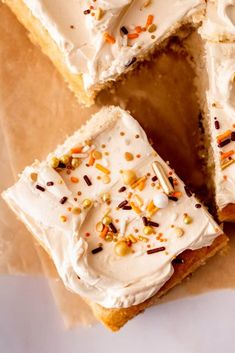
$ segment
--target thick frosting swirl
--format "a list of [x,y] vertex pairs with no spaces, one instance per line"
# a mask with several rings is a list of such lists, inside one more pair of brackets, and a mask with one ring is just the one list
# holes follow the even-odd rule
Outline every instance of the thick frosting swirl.
[[97,85],[108,80],[113,80],[136,60],[144,56],[158,43],[171,34],[174,29],[188,18],[195,14],[205,4],[205,0],[153,0],[149,1],[139,0],[113,0],[107,1],[103,0],[91,1],[72,0],[68,1],[62,0],[57,0],[55,5],[55,0],[24,0],[24,2],[49,33],[60,49],[64,54],[69,70],[74,73],[82,73],[84,85],[87,90],[96,88]]
[[[222,233],[215,222],[184,185],[174,172],[157,154],[150,145],[144,132],[138,123],[127,112],[115,107],[102,108],[81,130],[80,129],[43,162],[37,162],[23,171],[18,182],[3,194],[9,205],[23,221],[51,256],[64,283],[71,290],[105,307],[128,307],[142,302],[156,293],[173,274],[172,260],[186,249],[197,249],[211,244],[216,237]],[[80,164],[77,168],[65,167],[61,161],[58,169],[50,166],[52,158],[59,158],[70,153],[80,159]],[[102,231],[96,228],[105,215],[113,219],[109,231],[109,238],[103,236],[103,231],[107,226],[102,225]],[[125,170],[131,170],[138,178],[130,184],[124,184]],[[163,178],[157,180],[152,168],[153,161],[160,163]],[[124,257],[115,251],[116,245],[124,241],[129,248]],[[162,183],[166,179],[174,191],[167,195],[163,191]],[[94,150],[98,159],[95,161],[90,159]],[[144,217],[148,218],[147,232]],[[91,200],[91,206],[87,208],[87,200]],[[90,184],[85,180],[84,176],[88,177]],[[122,206],[124,200],[126,207]]]

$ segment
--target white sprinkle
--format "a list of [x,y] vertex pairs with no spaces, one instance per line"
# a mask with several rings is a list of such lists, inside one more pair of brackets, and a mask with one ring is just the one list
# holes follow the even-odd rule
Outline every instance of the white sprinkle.
[[153,197],[153,202],[156,207],[161,209],[162,208],[166,208],[168,204],[169,201],[167,195],[163,193],[159,192],[160,193],[156,193]]
[[82,158],[83,159],[88,157],[88,154],[86,153],[75,153],[71,155],[73,156],[71,157],[76,158]]

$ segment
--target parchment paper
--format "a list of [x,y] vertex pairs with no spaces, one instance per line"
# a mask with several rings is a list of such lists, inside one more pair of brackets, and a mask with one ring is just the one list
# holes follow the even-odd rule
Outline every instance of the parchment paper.
[[[0,138],[1,144],[1,190],[12,184],[19,172],[36,158],[42,159],[88,118],[90,114],[98,110],[102,104],[118,104],[127,109],[138,119],[152,140],[158,152],[176,168],[178,174],[202,196],[207,193],[198,156],[198,115],[199,111],[192,82],[193,74],[184,55],[175,43],[167,53],[157,57],[114,89],[101,93],[96,105],[88,109],[80,106],[53,66],[40,50],[31,44],[24,29],[5,6],[0,3],[0,120],[2,127]],[[53,264],[46,253],[34,242],[33,238],[1,201],[0,236],[0,273],[19,274],[43,274],[47,277],[56,302],[68,327],[78,324],[91,324],[95,321],[89,309],[79,296],[68,292],[59,279]],[[193,275],[191,279],[172,291],[163,301],[170,300],[215,289],[235,287],[235,236],[226,255],[217,256]],[[229,226],[229,234],[235,233],[234,226]]]

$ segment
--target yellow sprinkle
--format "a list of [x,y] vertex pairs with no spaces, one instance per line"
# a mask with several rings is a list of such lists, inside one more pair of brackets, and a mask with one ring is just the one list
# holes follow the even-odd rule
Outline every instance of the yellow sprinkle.
[[61,222],[66,222],[67,221],[67,217],[63,215],[61,215],[60,218]]
[[146,181],[146,176],[145,176],[143,177],[142,177],[138,179],[136,179],[138,180],[134,182],[131,186],[132,189],[136,188],[138,185],[141,185],[139,184]]
[[146,184],[146,182],[145,181],[141,181],[141,182],[138,186],[138,190],[141,191],[145,188]]
[[153,200],[151,200],[147,206],[146,210],[147,208],[147,211],[152,211],[155,207],[154,202],[153,204]]
[[31,173],[30,176],[31,180],[35,182],[37,181],[38,175],[37,173]]
[[106,184],[110,183],[111,179],[110,180],[109,174],[108,176],[107,174],[102,177],[102,181],[105,185]]
[[143,201],[141,197],[139,195],[135,194],[134,196],[139,207],[141,207],[143,205]]
[[147,242],[149,241],[149,239],[143,236],[139,235],[138,238],[138,239],[142,241]]
[[131,234],[129,235],[128,236],[128,241],[129,239],[132,243],[136,243],[137,241],[136,237],[132,234]]
[[150,211],[148,211],[148,216],[151,217],[160,209],[156,207],[155,207]]
[[140,212],[142,212],[138,206],[136,206],[134,202],[130,202],[130,205],[135,213],[140,214],[142,213]]
[[230,160],[227,162],[221,165],[221,169],[224,170],[225,169],[234,163],[235,163],[235,160],[233,159],[231,160]]
[[110,175],[110,171],[106,168],[100,164],[98,163],[96,163],[95,166],[97,169],[104,173],[108,175],[109,173]]

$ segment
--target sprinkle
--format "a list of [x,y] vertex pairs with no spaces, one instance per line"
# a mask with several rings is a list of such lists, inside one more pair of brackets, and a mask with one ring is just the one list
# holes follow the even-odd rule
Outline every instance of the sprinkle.
[[123,25],[120,29],[121,32],[125,35],[129,34],[128,33],[128,31],[126,27],[124,26]]
[[37,181],[38,175],[37,173],[31,173],[30,176],[31,180],[35,182]]
[[189,224],[192,223],[192,219],[187,213],[185,214],[184,215],[183,220],[185,224]]
[[215,127],[215,129],[220,129],[220,125],[219,121],[216,120],[214,123]]
[[226,169],[228,167],[234,163],[235,163],[235,160],[233,159],[229,160],[226,164],[225,162],[221,167],[222,170]]
[[100,8],[99,7],[96,11],[95,15],[95,19],[98,21],[103,17],[104,13],[102,9]]
[[227,139],[225,140],[224,140],[218,143],[218,147],[221,147],[219,148],[223,147],[231,142],[231,139]]
[[124,156],[127,162],[128,161],[132,161],[134,158],[133,154],[129,152],[125,152]]
[[148,29],[148,32],[151,33],[155,32],[157,28],[158,27],[154,24],[151,24]]
[[143,182],[145,182],[147,178],[146,177],[145,175],[144,177],[142,177],[138,179],[133,183],[131,184],[131,188],[134,189],[138,186]]
[[167,207],[169,202],[168,197],[165,193],[160,192],[156,192],[158,193],[154,194],[153,198],[153,202],[154,206],[158,207],[156,208],[160,208],[162,209]]
[[61,215],[60,218],[61,222],[63,222],[63,223],[67,221],[67,217],[63,215]]
[[110,171],[106,168],[100,164],[98,163],[96,163],[95,167],[102,172],[108,175],[109,173],[110,175]]
[[91,181],[87,175],[84,175],[83,177],[87,185],[90,186],[92,185]]
[[123,206],[122,209],[125,210],[131,210],[133,208],[130,206]]
[[184,233],[184,230],[183,229],[179,227],[175,227],[173,231],[177,237],[182,237]]
[[[101,159],[102,157],[102,153],[98,151],[94,150],[90,153],[92,153],[93,158],[97,160],[97,159]],[[105,154],[109,155],[107,153],[107,152]]]
[[72,176],[71,177],[70,179],[72,183],[78,183],[79,181],[80,180],[76,177]]
[[125,234],[126,227],[127,223],[127,219],[123,218],[122,217],[120,224],[120,234],[123,235]]
[[138,239],[145,242],[148,242],[150,240],[148,238],[140,235],[139,234]]
[[57,168],[59,165],[59,159],[56,157],[52,157],[50,161],[50,166],[53,168]]
[[110,183],[111,179],[110,180],[109,174],[108,176],[107,174],[102,177],[102,181],[105,185],[106,184]]
[[222,140],[226,139],[226,138],[231,136],[232,131],[230,130],[228,130],[223,133],[217,136],[217,141],[218,143],[222,142]]
[[100,237],[104,239],[109,230],[108,226],[105,225],[101,233],[100,232]]
[[54,184],[54,182],[52,181],[50,181],[45,184],[48,186],[53,186]]
[[234,130],[231,134],[231,140],[234,141],[235,141],[235,132]]
[[111,222],[109,225],[109,226],[113,233],[117,233],[117,230],[114,224]]
[[134,202],[130,202],[130,205],[134,212],[138,214],[141,214],[142,212],[138,206],[136,206]]
[[88,163],[89,166],[93,166],[95,161],[94,155],[93,154],[93,150],[91,153],[90,151]]
[[166,175],[164,170],[160,162],[156,161],[152,163],[152,167],[154,171],[154,172],[158,178],[160,184],[163,190],[166,194],[170,194],[170,193],[174,192],[174,189]]
[[72,156],[74,158],[79,158],[84,159],[88,157],[88,154],[86,153],[73,153]]
[[79,159],[75,158],[73,158],[71,162],[71,164],[73,168],[77,168],[80,164],[81,163]]
[[156,222],[151,221],[147,221],[147,224],[150,226],[155,227],[159,227],[159,224]]
[[136,237],[132,234],[130,234],[129,236],[128,234],[128,238],[132,243],[136,243],[137,241]]
[[116,41],[114,37],[112,36],[107,32],[104,33],[104,38],[106,42],[110,44],[114,44]]
[[73,207],[72,209],[72,213],[75,214],[80,214],[81,213],[81,209],[78,207]]
[[90,199],[86,199],[84,200],[83,200],[82,204],[84,208],[85,209],[89,208],[92,204],[92,201]]
[[116,207],[121,208],[122,208],[128,204],[128,202],[129,201],[125,200],[123,201]]
[[155,206],[153,202],[153,200],[151,200],[147,206],[146,210],[147,208],[147,211],[150,211],[155,208]]
[[178,201],[178,198],[174,196],[168,196],[169,200],[176,202]]
[[153,176],[151,180],[154,182],[156,182],[158,180],[157,176]]
[[128,33],[127,37],[129,38],[127,39],[135,39],[139,37],[139,34],[137,33]]
[[102,251],[103,249],[104,248],[100,246],[96,248],[95,247],[92,251],[91,250],[92,254],[96,254]]
[[62,198],[60,201],[61,204],[64,204],[67,200],[68,198],[65,196],[63,197]]
[[37,184],[36,186],[36,190],[37,189],[43,192],[45,191],[45,188]]
[[148,250],[147,249],[147,254],[151,254],[164,251],[166,248],[164,247],[157,247],[159,248],[155,248]]
[[151,25],[152,25],[154,17],[153,15],[149,15],[147,19],[145,27],[147,28]]
[[153,232],[153,230],[151,226],[145,226],[143,230],[145,235],[151,235]]
[[136,203],[137,203],[139,207],[143,206],[143,202],[144,203],[142,199],[139,195],[135,194],[134,197],[136,199]]
[[233,150],[229,150],[231,151],[228,151],[224,153],[222,151],[221,156],[221,160],[223,160],[233,155],[235,151]]
[[196,204],[195,205],[196,208],[201,208],[201,204],[198,203]]
[[140,182],[137,188],[138,188],[139,191],[141,191],[145,188],[146,184],[146,180],[144,180]]
[[170,182],[173,188],[174,188],[174,180],[172,176],[169,176],[168,179]]
[[190,197],[192,196],[192,193],[188,186],[185,185],[184,188],[187,196]]
[[146,217],[144,217],[146,216],[142,217],[142,219],[144,226],[147,226],[148,225],[148,221]]
[[87,9],[83,11],[84,15],[90,14],[90,9]]
[[70,150],[71,154],[81,153],[80,152],[82,151],[83,147],[81,146],[77,146],[79,147],[75,147]]
[[117,191],[119,192],[123,192],[127,189],[125,188],[127,187],[123,186]]

